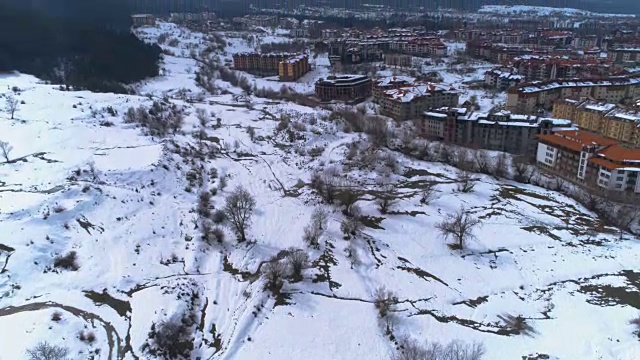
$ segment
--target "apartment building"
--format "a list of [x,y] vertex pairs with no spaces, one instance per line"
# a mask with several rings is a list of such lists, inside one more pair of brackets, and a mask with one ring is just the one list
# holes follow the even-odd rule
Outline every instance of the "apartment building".
[[394,39],[390,40],[389,47],[390,51],[398,52],[425,57],[441,57],[446,55],[446,46],[438,37],[425,37],[423,38],[417,37],[406,40],[402,39]]
[[617,47],[609,50],[609,58],[616,64],[633,66],[639,64],[640,64],[640,47]]
[[307,73],[310,69],[307,55],[296,55],[298,56],[291,57],[283,61],[279,62],[278,67],[278,73],[280,81],[295,81]]
[[520,85],[507,91],[507,110],[520,113],[533,113],[541,109],[551,109],[554,102],[560,99],[575,97],[591,97],[598,100],[613,103],[619,103],[621,100],[629,98],[633,99],[640,96],[640,77],[636,76],[629,76],[627,77],[614,77],[602,79],[584,79],[576,81],[554,81],[534,82]]
[[586,130],[612,138],[624,143],[631,144],[640,145],[640,111],[633,109],[629,109],[610,103],[599,102],[592,99],[580,98],[582,99],[566,99],[560,100],[554,103],[553,116],[566,116],[567,119],[571,119],[580,129]]
[[390,66],[405,68],[411,67],[413,63],[411,55],[401,54],[384,54],[384,64]]
[[385,91],[378,97],[377,101],[380,105],[380,114],[391,117],[399,121],[420,118],[425,111],[432,109],[444,107],[454,107],[458,105],[459,95],[458,91],[452,87],[430,83],[426,84],[416,84],[406,87],[401,87]]
[[537,135],[542,134],[548,134],[559,129],[566,129],[572,127],[571,121],[563,119],[546,118],[527,115],[513,114],[507,111],[502,111],[494,113],[472,112],[464,108],[442,108],[425,112],[423,118],[416,121],[416,128],[421,136],[440,140],[464,146],[469,146],[491,150],[502,151],[520,155],[534,156],[538,142]]
[[539,142],[536,157],[537,164],[543,168],[576,182],[595,189],[619,192],[636,197],[640,195],[640,182],[638,178],[640,171],[640,148],[632,148],[623,146],[613,139],[578,130],[559,131],[552,134],[538,135]]
[[398,89],[404,87],[409,87],[415,85],[417,79],[412,77],[406,76],[391,76],[389,77],[383,77],[376,79],[373,83],[373,88],[372,92],[374,97],[374,102],[379,104],[386,91],[394,89]]
[[500,90],[505,90],[509,88],[517,86],[525,82],[524,76],[511,72],[513,71],[504,70],[500,68],[496,68],[488,71],[485,74],[485,85],[489,87],[496,88]]
[[234,69],[261,76],[270,76],[279,75],[281,81],[295,81],[309,71],[308,56],[301,54],[278,53],[274,54],[246,53],[233,54]]
[[156,19],[154,15],[150,14],[135,14],[130,16],[133,24],[133,26],[155,26],[156,22]]
[[329,101],[336,100],[350,102],[362,101],[371,95],[372,89],[372,79],[363,75],[332,75],[325,78],[320,78],[315,84],[315,95],[322,101]]
[[528,81],[543,81],[547,80],[598,77],[609,77],[616,69],[608,62],[603,62],[602,59],[589,58],[577,59],[572,59],[562,56],[544,56],[529,55],[514,58],[511,63],[517,74],[522,75]]

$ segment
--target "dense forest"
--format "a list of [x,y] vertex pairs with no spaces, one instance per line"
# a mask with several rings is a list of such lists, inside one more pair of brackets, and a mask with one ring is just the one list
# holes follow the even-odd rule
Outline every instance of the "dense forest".
[[130,22],[129,11],[120,0],[99,1],[73,0],[3,0],[0,6],[0,71],[18,71],[31,74],[49,81],[95,91],[126,92],[124,85],[158,74],[161,49],[157,46],[148,45],[137,39],[129,30]]

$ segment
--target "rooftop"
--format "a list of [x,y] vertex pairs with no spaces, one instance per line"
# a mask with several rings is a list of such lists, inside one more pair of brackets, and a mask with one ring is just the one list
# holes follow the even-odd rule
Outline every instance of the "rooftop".
[[317,84],[339,86],[351,86],[366,82],[371,80],[370,78],[364,75],[351,75],[343,74],[341,75],[331,75],[326,78],[321,78],[315,83]]
[[394,84],[411,84],[415,82],[416,78],[411,77],[407,76],[389,76],[391,77],[386,77],[380,78],[376,80],[376,84],[378,87],[382,87]]
[[605,147],[619,143],[615,140],[583,131],[577,130],[567,130],[565,131],[559,131],[553,134],[548,134],[538,135],[538,137],[541,141],[566,148],[570,150],[578,152],[582,151],[584,147],[589,146]]
[[458,94],[455,88],[438,84],[430,83],[424,84],[388,90],[385,93],[386,97],[392,100],[400,102],[411,102],[417,98],[429,96],[439,92],[442,93]]

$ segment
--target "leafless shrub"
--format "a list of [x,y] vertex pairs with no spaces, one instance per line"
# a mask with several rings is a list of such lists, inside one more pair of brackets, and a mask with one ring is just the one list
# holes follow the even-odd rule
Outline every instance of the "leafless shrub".
[[425,184],[424,188],[420,191],[420,202],[425,205],[428,205],[429,203],[432,199],[436,192],[436,184],[431,182]]
[[251,140],[254,141],[255,139],[256,134],[255,132],[255,128],[251,126],[250,126],[246,128],[247,133]]
[[211,216],[212,221],[216,224],[220,224],[224,223],[227,219],[227,215],[225,211],[223,210],[217,210],[213,212]]
[[77,253],[74,251],[69,251],[66,255],[62,256],[55,256],[53,265],[55,268],[59,268],[71,271],[76,271],[80,268],[77,262]]
[[62,313],[58,312],[60,311],[56,311],[52,314],[51,319],[51,321],[55,322],[59,322],[62,318]]
[[96,337],[94,332],[90,331],[81,330],[78,335],[79,340],[86,343],[91,344],[96,341]]
[[393,207],[397,200],[392,196],[394,195],[385,195],[376,200],[379,209],[382,214],[387,214],[389,210]]
[[186,359],[191,358],[191,353],[194,347],[192,335],[196,317],[193,312],[185,312],[163,320],[153,324],[149,333],[149,341],[143,345],[142,350],[158,358],[169,359]]
[[458,182],[457,188],[459,192],[467,193],[472,192],[475,187],[475,183],[470,173],[466,171],[459,171],[457,180]]
[[413,340],[404,339],[399,342],[399,350],[392,360],[481,360],[487,351],[482,343],[476,342],[470,344],[464,343],[458,340],[453,341],[444,346],[439,343],[433,342],[423,345]]
[[225,208],[225,212],[237,236],[239,242],[243,242],[246,241],[246,231],[250,224],[252,215],[255,208],[256,202],[252,195],[244,188],[239,185],[227,198]]
[[377,309],[379,318],[383,319],[389,316],[389,314],[397,310],[398,297],[391,291],[383,287],[378,287],[373,295],[373,302],[376,309]]
[[26,350],[28,360],[65,360],[69,352],[67,348],[62,347],[49,344],[49,343],[45,341],[41,342],[33,348]]
[[286,258],[291,271],[291,281],[296,282],[301,281],[303,277],[302,273],[309,265],[309,258],[308,254],[301,249],[289,249],[289,251]]
[[208,191],[202,191],[199,193],[198,200],[198,204],[197,211],[200,216],[207,218],[211,216],[211,193]]
[[509,314],[504,314],[502,315],[498,315],[498,318],[502,320],[505,327],[518,333],[530,336],[531,335],[537,333],[533,327],[528,324],[526,319],[521,315],[516,316]]
[[640,316],[630,320],[629,323],[631,325],[635,327],[635,333],[640,339]]
[[473,217],[466,212],[464,208],[462,208],[454,214],[448,214],[444,220],[436,225],[436,227],[446,239],[452,237],[456,242],[456,247],[462,250],[467,242],[476,238],[472,231],[481,224],[479,220]]
[[131,107],[126,111],[124,119],[125,123],[136,123],[146,128],[150,135],[164,137],[170,132],[176,133],[180,130],[184,122],[184,111],[175,104],[171,104],[164,102],[155,101],[149,109],[142,105],[136,109]]
[[61,213],[67,210],[66,209],[63,205],[62,205],[58,204],[53,207],[53,212],[56,213]]

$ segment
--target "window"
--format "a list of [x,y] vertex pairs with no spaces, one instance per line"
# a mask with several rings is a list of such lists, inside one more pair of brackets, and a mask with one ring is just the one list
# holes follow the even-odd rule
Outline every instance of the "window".
[[616,184],[615,188],[617,189],[621,189],[622,188],[622,184]]
[[616,181],[620,182],[624,180],[624,176],[618,176],[616,179]]

